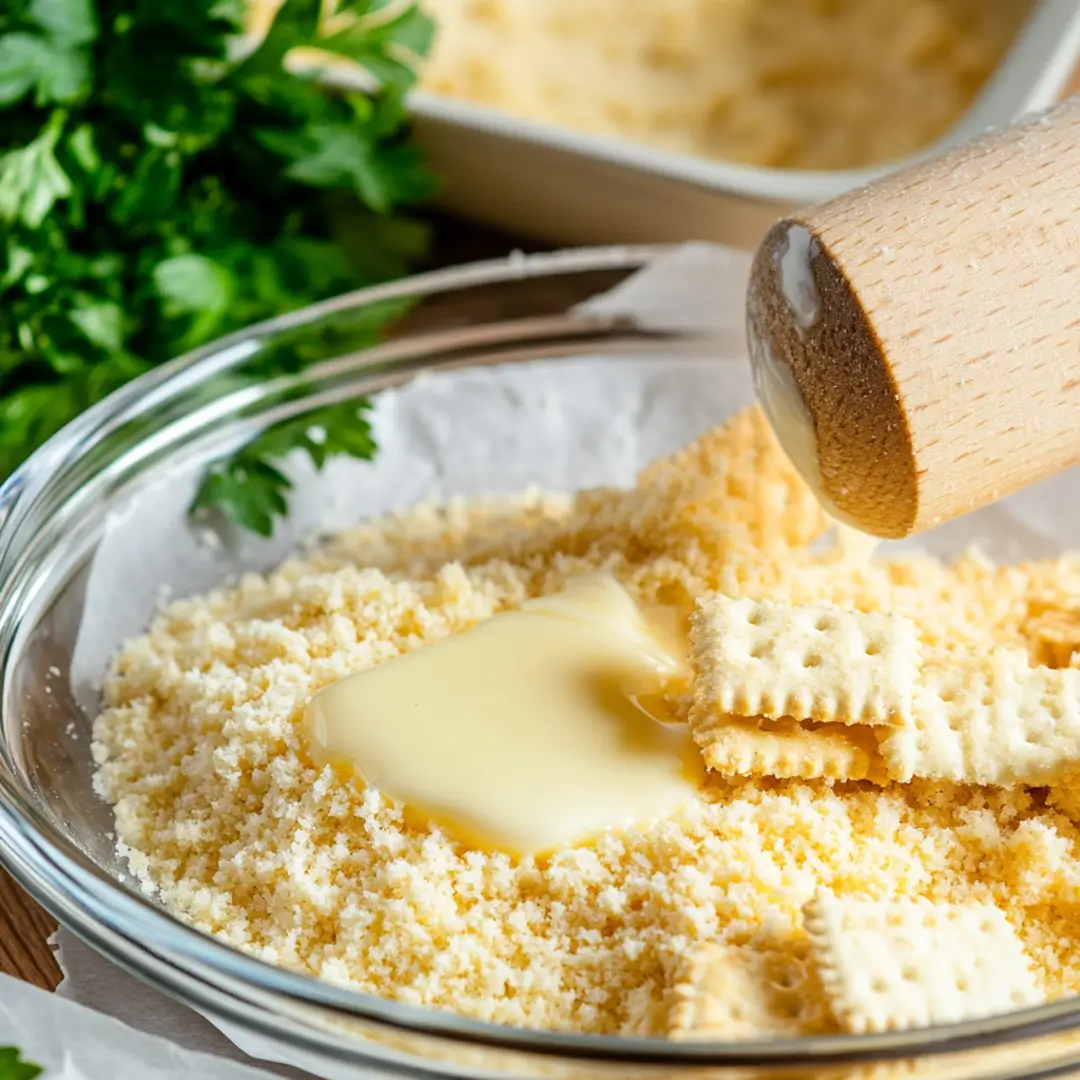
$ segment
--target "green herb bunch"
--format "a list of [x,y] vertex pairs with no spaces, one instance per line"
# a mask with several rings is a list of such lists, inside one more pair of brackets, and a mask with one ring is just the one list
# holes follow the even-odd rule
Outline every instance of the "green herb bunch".
[[[411,0],[342,0],[335,25],[319,36],[320,0],[285,0],[260,45],[236,56],[243,11],[234,0],[4,0],[0,7],[0,479],[70,419],[142,371],[240,327],[345,290],[402,274],[426,245],[424,227],[394,212],[429,195],[435,185],[419,151],[404,140],[402,96],[414,81],[414,62],[429,48],[433,26]],[[199,494],[199,502],[265,534],[284,510],[285,480],[269,460],[301,447],[318,463],[333,452],[369,457],[374,448],[361,412],[335,407],[246,448],[237,462],[221,464]],[[284,61],[293,48],[312,46],[362,64],[372,78],[372,93],[329,94],[308,75],[291,74]],[[341,192],[355,195],[362,209],[360,240],[347,251],[332,239],[327,206]]]

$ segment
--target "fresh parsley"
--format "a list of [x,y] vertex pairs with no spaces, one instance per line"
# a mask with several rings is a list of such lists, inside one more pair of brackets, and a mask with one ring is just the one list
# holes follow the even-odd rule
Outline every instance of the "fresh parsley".
[[37,1065],[24,1061],[18,1049],[10,1046],[0,1047],[0,1080],[33,1080],[42,1075],[43,1069]]
[[294,420],[282,422],[266,431],[233,456],[215,464],[209,469],[193,506],[194,511],[219,509],[234,523],[264,536],[272,534],[274,517],[287,513],[287,492],[293,487],[289,478],[273,463],[295,450],[305,451],[316,468],[320,470],[330,457],[340,455],[366,460],[374,455],[376,448],[369,424],[363,414],[371,405],[363,399],[317,409]]
[[[425,199],[436,184],[421,155],[405,138],[403,96],[414,81],[414,63],[430,46],[433,27],[412,0],[341,0],[334,27],[320,37],[320,0],[285,0],[259,46],[240,58],[229,51],[242,26],[239,0],[5,0],[0,7],[0,478],[10,473],[29,453],[85,408],[147,369],[230,331],[347,289],[401,275],[426,248],[426,229],[399,209]],[[195,504],[265,534],[287,509],[288,482],[275,463],[293,449],[305,450],[317,464],[336,453],[369,458],[376,448],[356,403],[286,422],[209,471]],[[313,46],[363,64],[373,79],[372,93],[328,94],[312,77],[289,73],[284,59],[295,48]],[[348,245],[336,242],[329,207],[346,196],[353,203]],[[259,378],[296,370],[297,355],[279,351],[279,369],[262,361]]]

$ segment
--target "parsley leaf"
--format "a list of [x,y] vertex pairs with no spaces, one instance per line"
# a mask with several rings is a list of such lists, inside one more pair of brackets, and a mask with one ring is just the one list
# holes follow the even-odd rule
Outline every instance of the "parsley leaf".
[[265,459],[254,454],[242,451],[209,469],[191,506],[192,513],[217,509],[231,522],[265,537],[272,535],[275,517],[284,516],[289,508],[285,494],[292,486],[291,481]]
[[7,1047],[0,1047],[0,1080],[34,1080],[43,1073],[43,1068],[23,1060],[17,1047]]
[[34,231],[39,227],[58,200],[66,198],[72,191],[71,181],[57,160],[55,150],[63,128],[65,118],[62,112],[53,113],[40,135],[25,147],[9,151],[0,156],[0,220],[7,224],[21,224]]
[[367,69],[368,73],[384,84],[403,90],[412,85],[414,60],[427,54],[434,38],[434,23],[418,6],[408,6],[394,13],[391,9],[392,0],[347,5],[345,11],[354,16],[365,16],[320,41],[320,48],[355,61]]
[[188,316],[190,320],[186,328],[178,338],[179,351],[184,351],[215,336],[226,321],[238,287],[234,276],[228,267],[204,254],[188,253],[160,261],[153,269],[153,282],[161,299],[163,315],[174,318]]
[[74,46],[86,45],[94,40],[98,31],[95,13],[90,0],[32,0],[28,13],[29,19],[57,41]]
[[16,102],[33,89],[36,105],[74,101],[87,87],[89,75],[88,57],[83,47],[94,41],[97,29],[90,0],[34,0],[20,12],[22,5],[15,0],[14,20],[23,28],[0,38],[0,105]]
[[[432,25],[413,0],[341,0],[325,36],[320,36],[321,0],[285,0],[259,47],[237,60],[229,42],[240,30],[242,3],[227,0],[5,0],[0,5],[0,479],[79,412],[139,373],[238,328],[347,290],[403,274],[426,249],[427,228],[401,210],[426,198],[436,186],[420,152],[408,143],[403,95],[414,82],[414,62],[431,45]],[[286,510],[289,483],[275,463],[297,447],[318,464],[336,453],[369,458],[374,451],[369,428],[354,405],[320,410],[311,421],[278,427],[209,472],[196,503],[265,534]],[[332,349],[371,343],[398,310],[375,307],[339,343],[266,351],[241,378],[261,379],[297,372]],[[290,51],[314,46],[363,64],[372,79],[367,93],[330,94],[284,65]]]
[[234,523],[264,536],[272,535],[274,518],[287,512],[287,494],[293,483],[273,464],[295,451],[305,452],[317,470],[321,470],[329,458],[343,455],[364,460],[372,459],[377,449],[369,423],[363,414],[370,408],[370,402],[362,399],[317,409],[271,427],[238,453],[211,466],[192,505],[193,512],[218,511]]
[[[307,185],[333,189],[352,188],[366,205],[377,212],[385,212],[396,203],[426,198],[435,191],[434,179],[423,172],[420,152],[414,147],[381,146],[379,140],[384,130],[392,130],[400,123],[401,109],[394,99],[386,99],[364,114],[337,121],[311,124],[301,135],[268,130],[257,133],[260,143],[287,160],[286,175]],[[388,124],[387,115],[394,117]]]

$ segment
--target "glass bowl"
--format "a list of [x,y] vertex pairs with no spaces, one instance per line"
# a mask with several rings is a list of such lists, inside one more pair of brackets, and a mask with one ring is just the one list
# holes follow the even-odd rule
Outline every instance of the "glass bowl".
[[[16,879],[59,921],[117,964],[210,1017],[243,1042],[255,1037],[283,1048],[280,1055],[324,1076],[435,1075],[542,1077],[862,1076],[914,1064],[924,1076],[1047,1076],[1080,1064],[1080,1001],[1068,1000],[985,1021],[892,1035],[677,1045],[660,1039],[578,1036],[508,1028],[374,998],[270,966],[190,929],[154,904],[129,879],[114,850],[110,810],[93,794],[87,701],[72,675],[77,639],[92,643],[106,603],[126,604],[122,582],[112,598],[88,592],[89,570],[108,530],[148,490],[170,491],[170,475],[214,460],[269,425],[319,405],[381,392],[438,369],[554,362],[586,354],[617,362],[648,352],[708,365],[717,359],[717,343],[692,326],[640,325],[630,318],[595,315],[577,307],[665,255],[661,247],[578,251],[473,265],[346,295],[242,332],[152,372],[121,390],[60,432],[0,487],[0,648],[3,657],[2,742],[0,746],[0,858]],[[251,569],[267,569],[280,559],[287,534],[273,544],[243,543],[232,554]],[[397,313],[387,341],[371,344],[373,314]],[[303,373],[267,378],[259,372],[271,354],[278,370],[292,358]]]

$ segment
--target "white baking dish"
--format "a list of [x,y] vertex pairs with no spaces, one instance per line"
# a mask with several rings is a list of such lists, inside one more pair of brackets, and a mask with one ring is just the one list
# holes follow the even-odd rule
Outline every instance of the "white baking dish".
[[[948,134],[916,155],[868,168],[819,172],[743,165],[651,148],[623,138],[591,135],[421,91],[408,98],[415,129],[445,183],[440,200],[447,209],[506,230],[564,246],[711,240],[752,249],[771,222],[786,212],[827,199],[890,170],[1058,100],[1080,56],[1080,0],[1037,0],[1010,50],[973,105]],[[297,69],[316,67],[321,82],[345,89],[370,89],[371,79],[363,69],[326,56],[296,55],[293,60]],[[248,0],[248,34],[237,45],[238,55],[253,47],[281,0]]]
[[[821,201],[900,164],[865,169],[822,172],[743,166],[649,148],[618,138],[587,135],[418,91],[410,99],[416,132],[446,183],[440,201],[450,210],[503,229],[556,244],[581,245],[706,239],[753,248],[771,221],[791,209]],[[1039,0],[1017,40],[973,106],[946,137],[927,149],[924,154],[1057,100],[1080,53],[1080,0]],[[345,68],[325,73],[326,82],[341,86],[359,86],[364,76]]]

